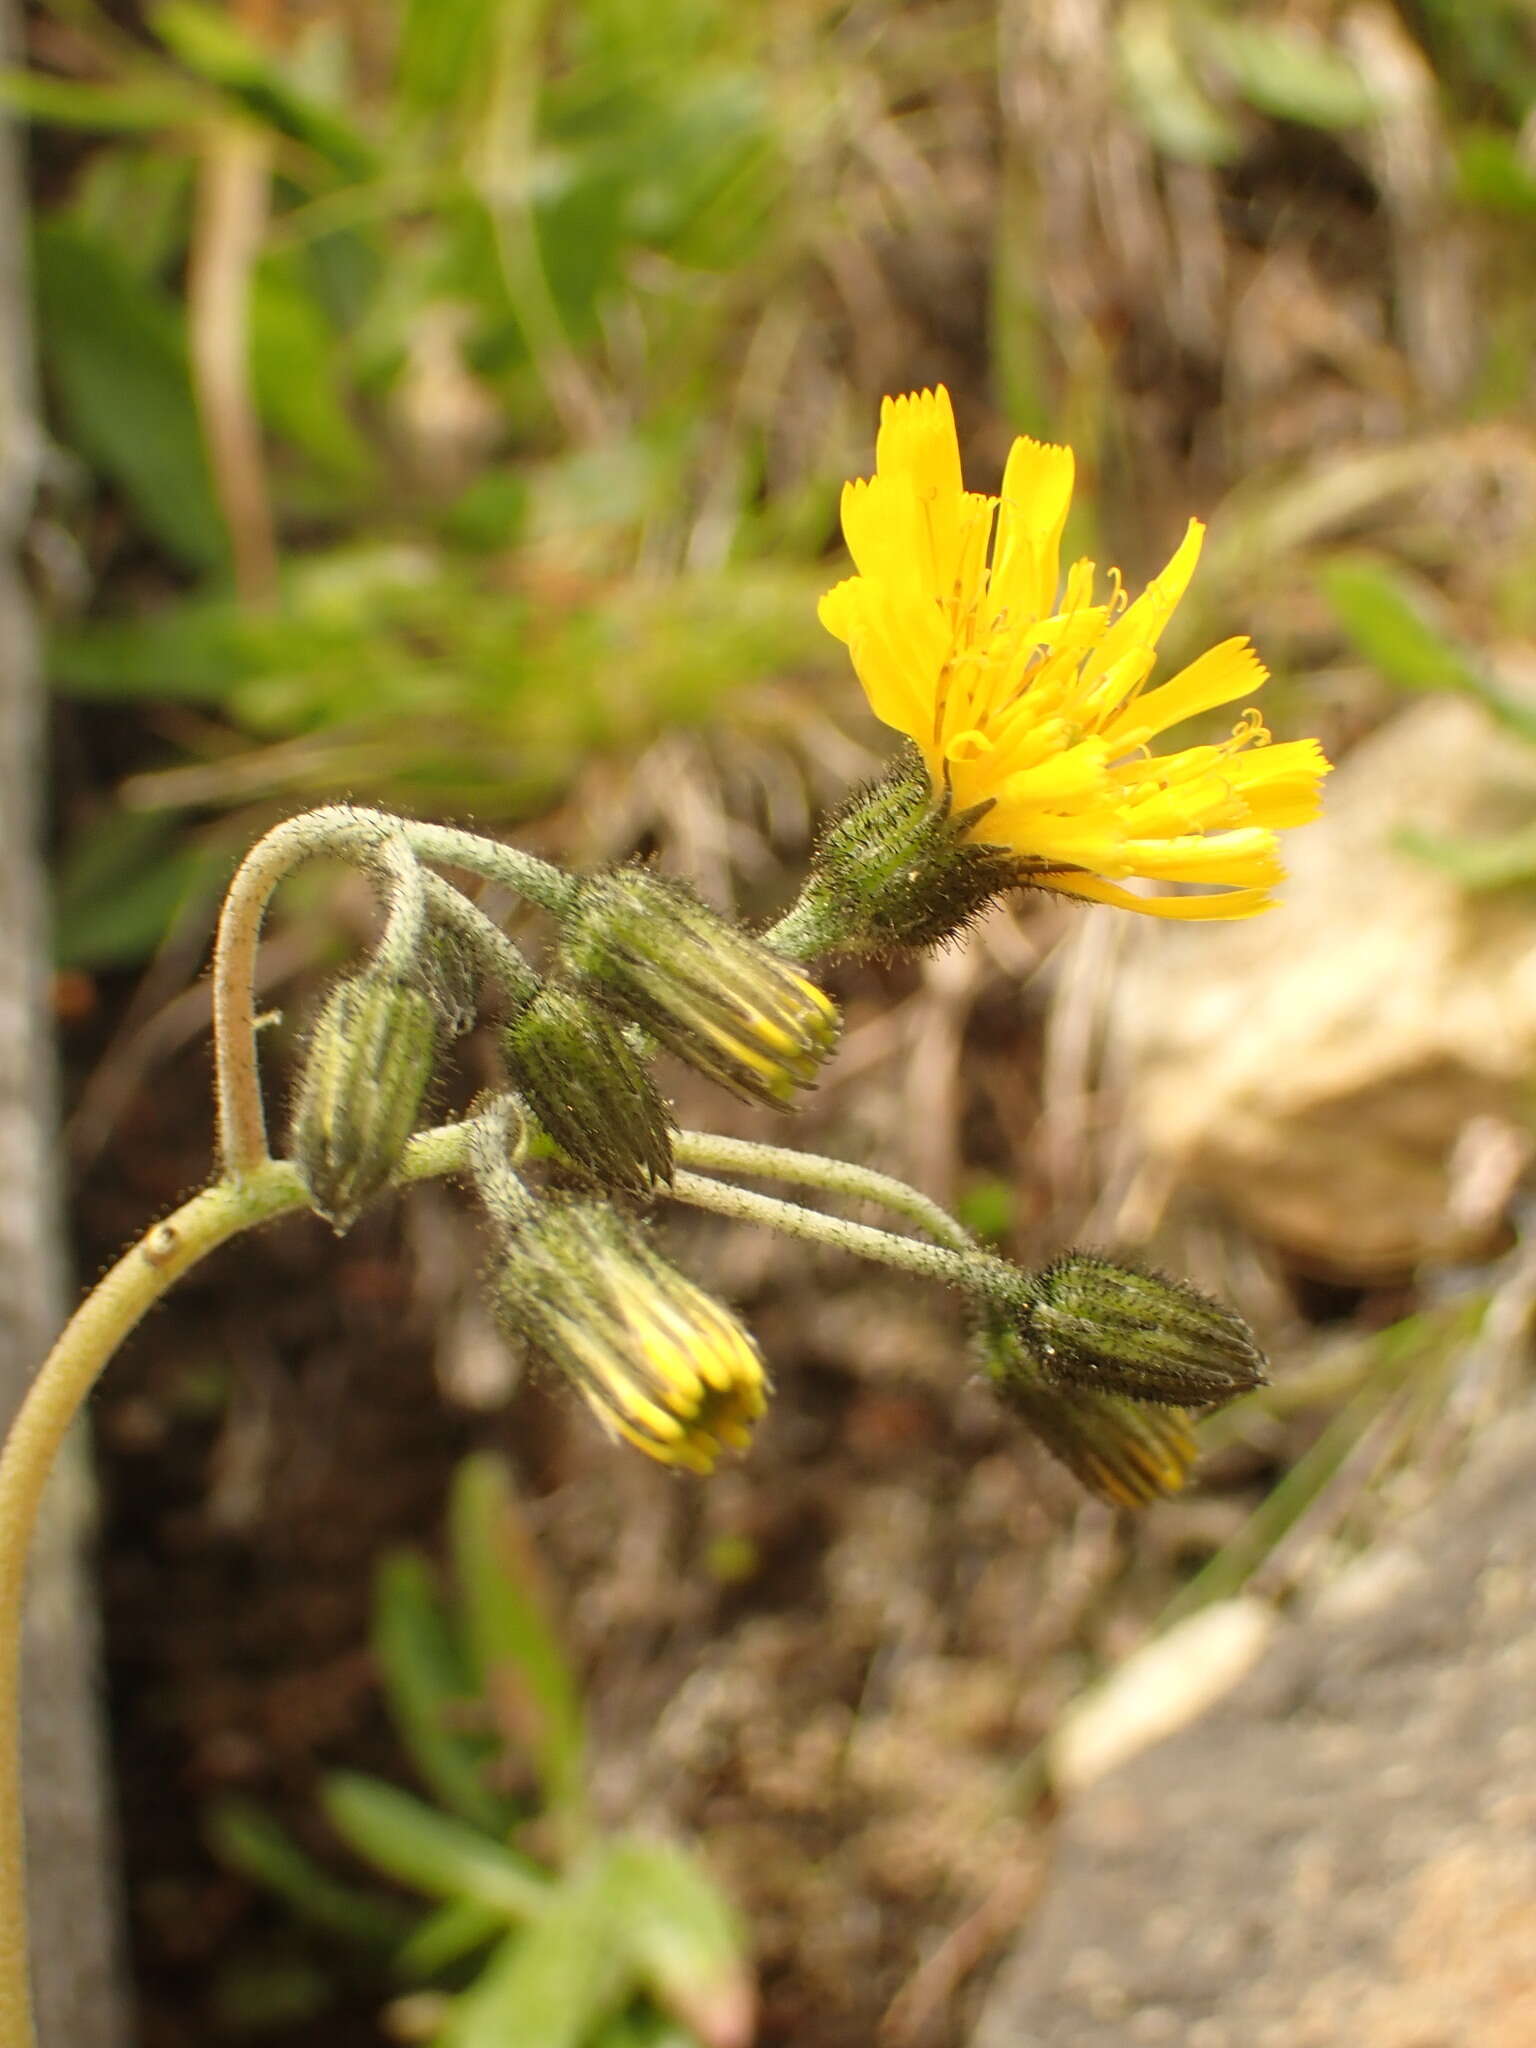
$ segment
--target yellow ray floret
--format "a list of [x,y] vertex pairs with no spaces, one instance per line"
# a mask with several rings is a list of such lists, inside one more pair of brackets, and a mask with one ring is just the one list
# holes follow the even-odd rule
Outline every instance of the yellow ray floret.
[[[1167,567],[1130,603],[1114,575],[1109,599],[1094,602],[1094,564],[1079,559],[1062,574],[1059,554],[1075,476],[1071,449],[1016,439],[996,498],[965,491],[950,397],[943,387],[883,401],[874,476],[844,486],[842,529],[858,572],[822,597],[820,619],[847,646],[874,713],[921,749],[935,791],[950,793],[958,810],[987,805],[968,836],[1016,852],[1036,884],[1165,918],[1238,918],[1268,908],[1282,872],[1276,832],[1315,817],[1328,762],[1315,740],[1274,745],[1257,712],[1246,710],[1226,741],[1156,755],[1151,744],[1173,724],[1255,693],[1268,675],[1246,638],[1224,640],[1166,681],[1149,687],[1160,638],[1196,570],[1205,528],[1193,519]],[[1205,886],[1203,895],[1142,895],[1122,885],[1136,879]]]

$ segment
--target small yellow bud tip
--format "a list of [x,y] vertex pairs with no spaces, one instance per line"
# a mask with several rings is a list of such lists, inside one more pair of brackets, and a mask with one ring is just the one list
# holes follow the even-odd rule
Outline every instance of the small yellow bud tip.
[[[1070,450],[1015,440],[997,498],[966,493],[949,395],[942,388],[883,401],[874,476],[849,487],[843,497],[843,530],[858,573],[823,597],[820,618],[845,643],[874,713],[921,749],[932,792],[962,813],[986,804],[970,835],[1029,864],[1034,885],[1155,916],[1185,919],[1248,917],[1270,907],[1270,886],[1280,877],[1277,832],[1313,816],[1328,763],[1313,740],[1272,745],[1257,715],[1246,715],[1228,741],[1154,756],[1149,744],[1176,724],[1256,692],[1267,675],[1245,638],[1225,641],[1153,687],[1157,645],[1195,570],[1205,529],[1193,520],[1168,565],[1133,602],[1094,601],[1094,564],[1082,560],[1062,570],[1060,547],[1074,480]],[[1137,879],[1205,890],[1201,895],[1144,895],[1124,885]]]

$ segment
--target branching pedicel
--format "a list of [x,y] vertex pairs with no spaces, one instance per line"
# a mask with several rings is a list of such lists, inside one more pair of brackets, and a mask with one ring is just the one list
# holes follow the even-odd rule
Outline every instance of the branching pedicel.
[[[1040,471],[1020,505],[961,495],[947,403],[927,394],[887,409],[878,476],[844,507],[865,575],[828,604],[878,711],[917,742],[880,784],[854,798],[823,836],[799,899],[777,926],[757,937],[712,911],[688,886],[636,866],[581,878],[479,835],[349,806],[321,808],[274,828],[236,873],[221,914],[212,975],[220,1166],[212,1185],[150,1229],[90,1293],[39,1372],[0,1458],[0,2048],[31,2048],[16,1740],[18,1637],[25,1557],[43,1484],[71,1419],[121,1341],[176,1280],[225,1240],[281,1214],[309,1207],[341,1231],[386,1190],[447,1173],[471,1180],[496,1241],[494,1311],[569,1379],[607,1430],[655,1459],[699,1473],[747,1444],[770,1387],[756,1344],[730,1311],[672,1266],[649,1239],[643,1209],[668,1199],[822,1243],[956,1289],[970,1306],[976,1360],[1001,1398],[1093,1492],[1127,1508],[1179,1489],[1196,1456],[1189,1407],[1217,1404],[1263,1381],[1263,1360],[1238,1317],[1180,1282],[1078,1252],[1033,1275],[981,1250],[953,1217],[902,1182],[842,1161],[676,1129],[647,1067],[660,1043],[739,1096],[788,1111],[835,1048],[840,1018],[806,963],[942,944],[1001,891],[1026,884],[1124,898],[1106,874],[1160,874],[1237,886],[1220,898],[1168,899],[1251,915],[1273,870],[1273,827],[1306,815],[1321,757],[1280,748],[1268,778],[1222,748],[1119,761],[1116,737],[1147,674],[1174,592],[1116,619],[1110,606],[1029,621],[1017,607],[1055,597],[1064,451],[1029,451],[1009,471]],[[373,955],[337,981],[319,1013],[298,1093],[287,1158],[270,1153],[258,1083],[253,978],[260,927],[274,888],[295,866],[318,855],[354,864],[376,882],[385,914]],[[431,1080],[451,1041],[473,1021],[483,989],[499,1015],[506,1083],[456,1125],[416,1129]],[[557,942],[538,970],[441,870],[492,879],[550,914]],[[905,1229],[879,1229],[741,1186],[757,1177],[883,1210]],[[1173,692],[1183,713],[1255,670],[1237,659]],[[1014,607],[989,626],[978,610],[989,591]],[[951,734],[962,694],[970,725]]]

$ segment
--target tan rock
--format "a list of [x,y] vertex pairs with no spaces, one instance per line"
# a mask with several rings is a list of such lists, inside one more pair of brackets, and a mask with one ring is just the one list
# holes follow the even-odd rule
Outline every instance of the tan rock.
[[1415,704],[1357,749],[1325,786],[1325,819],[1288,839],[1292,870],[1280,908],[1244,926],[1145,927],[1117,986],[1110,1040],[1127,1077],[1127,1116],[1153,1172],[1219,1193],[1259,1233],[1334,1270],[1363,1275],[1408,1267],[1427,1253],[1460,1249],[1487,1224],[1487,1203],[1455,1200],[1459,1141],[1476,1118],[1484,1135],[1522,1112],[1536,1071],[1536,889],[1473,893],[1398,843],[1405,827],[1454,840],[1505,832],[1536,820],[1536,754],[1462,699],[1436,698]]

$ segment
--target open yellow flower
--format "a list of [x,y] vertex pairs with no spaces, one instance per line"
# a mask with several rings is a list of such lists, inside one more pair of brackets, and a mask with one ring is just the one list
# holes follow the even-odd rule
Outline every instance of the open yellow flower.
[[[883,401],[874,477],[848,483],[842,495],[843,530],[859,574],[834,586],[820,601],[820,619],[845,644],[876,716],[917,743],[936,793],[949,793],[958,811],[988,805],[966,836],[1014,851],[1034,884],[1161,917],[1240,918],[1268,908],[1282,872],[1276,831],[1314,817],[1328,762],[1314,739],[1274,744],[1255,710],[1245,710],[1228,740],[1157,755],[1150,744],[1176,722],[1254,693],[1268,674],[1245,637],[1226,640],[1156,687],[1148,688],[1160,637],[1192,577],[1205,529],[1193,519],[1167,567],[1130,603],[1114,573],[1108,600],[1094,602],[1094,563],[1078,559],[1062,579],[1058,557],[1075,475],[1071,449],[1016,439],[998,498],[965,491],[949,393],[942,388]],[[1121,886],[1131,877],[1209,886],[1210,894],[1148,897]]]

